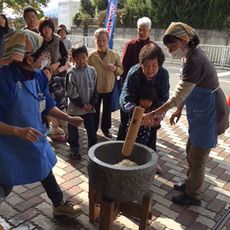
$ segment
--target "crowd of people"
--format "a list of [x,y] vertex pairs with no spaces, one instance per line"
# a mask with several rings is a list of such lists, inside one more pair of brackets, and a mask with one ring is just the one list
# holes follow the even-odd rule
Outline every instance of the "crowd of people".
[[[216,72],[213,65],[199,46],[199,39],[193,28],[181,22],[173,23],[166,30],[163,40],[169,51],[174,57],[183,60],[183,67],[181,79],[176,88],[173,96],[169,99],[169,73],[163,66],[165,58],[161,48],[154,41],[150,41],[151,20],[145,16],[137,21],[137,38],[130,41],[125,45],[121,59],[116,51],[108,48],[109,35],[106,29],[100,28],[95,31],[95,49],[88,54],[87,48],[82,44],[72,47],[71,41],[67,39],[68,30],[65,25],[59,25],[56,30],[53,21],[49,18],[38,19],[36,10],[29,6],[24,11],[23,16],[26,26],[20,30],[10,31],[5,15],[0,14],[0,66],[0,174],[0,197],[6,197],[11,191],[13,186],[41,181],[44,188],[53,205],[53,212],[55,216],[60,215],[75,216],[81,213],[80,207],[64,201],[61,190],[52,172],[53,167],[57,161],[56,156],[47,139],[48,134],[54,141],[65,141],[69,143],[71,158],[81,160],[78,126],[83,123],[87,132],[89,148],[97,143],[97,131],[101,123],[101,129],[105,137],[112,138],[111,130],[111,111],[112,98],[116,77],[121,75],[120,110],[120,124],[117,139],[124,140],[126,135],[134,107],[139,106],[145,109],[143,120],[136,141],[143,144],[156,151],[157,133],[166,112],[173,107],[178,107],[170,119],[171,124],[178,122],[184,103],[186,107],[189,127],[189,136],[186,148],[187,158],[189,167],[186,180],[183,184],[174,186],[175,189],[181,191],[182,195],[172,198],[172,202],[183,205],[200,205],[199,192],[204,179],[205,166],[211,149],[216,146],[218,135],[222,134],[228,127],[228,117],[229,111],[224,94],[220,88]],[[156,173],[161,173],[161,168],[158,164]]]

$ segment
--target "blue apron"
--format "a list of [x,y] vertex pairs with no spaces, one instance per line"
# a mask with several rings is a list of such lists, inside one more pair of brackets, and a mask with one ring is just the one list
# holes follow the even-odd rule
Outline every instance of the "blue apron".
[[217,142],[217,128],[216,105],[216,93],[209,89],[205,88],[195,87],[192,92],[186,100],[186,106],[187,116],[189,127],[189,137],[191,142],[193,146],[203,148],[211,148],[216,146]]
[[[4,135],[0,135],[0,184],[13,185],[19,185],[41,181],[46,178],[56,163],[56,156],[47,140],[45,136],[41,136],[37,142],[30,142],[14,136]],[[45,135],[46,130],[41,121],[40,104],[42,98],[44,98],[39,90],[39,84],[35,79],[22,82],[17,82],[15,99],[10,105],[10,106],[5,117],[6,118],[5,123],[11,125],[21,127],[32,127],[38,130]]]

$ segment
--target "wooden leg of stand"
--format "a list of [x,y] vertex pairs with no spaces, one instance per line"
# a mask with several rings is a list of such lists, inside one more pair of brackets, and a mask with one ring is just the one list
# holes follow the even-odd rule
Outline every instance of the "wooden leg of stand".
[[95,221],[97,217],[96,216],[96,191],[93,186],[92,186],[90,182],[89,183],[89,218],[90,222],[94,222]]
[[152,196],[153,196],[152,192],[148,192],[143,198],[141,210],[140,219],[139,230],[146,230],[147,223],[149,218],[149,212],[151,211],[152,205]]
[[103,198],[101,201],[100,213],[100,217],[99,230],[110,230],[112,229],[113,217],[114,205],[115,207],[114,201],[110,199]]

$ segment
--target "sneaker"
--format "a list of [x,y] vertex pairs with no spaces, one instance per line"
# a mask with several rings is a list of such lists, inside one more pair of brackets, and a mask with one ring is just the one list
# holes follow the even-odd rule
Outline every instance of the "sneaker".
[[79,215],[83,212],[82,211],[79,205],[74,205],[69,201],[65,201],[67,202],[63,202],[57,207],[53,207],[53,213],[54,217],[57,216],[63,216],[74,217]]
[[183,184],[176,184],[174,185],[174,189],[181,192],[185,192],[186,185],[184,184],[186,183],[181,183]]
[[65,142],[66,140],[65,134],[63,130],[63,128],[62,130],[59,126],[58,128],[53,129],[51,136],[50,136],[53,141],[61,142]]
[[54,134],[56,135],[52,135],[51,138],[53,141],[61,142],[65,142],[66,140],[65,135],[63,134]]
[[81,154],[79,152],[79,147],[77,146],[75,147],[70,147],[71,157],[73,159],[77,160],[81,160]]
[[185,192],[184,194],[177,196],[173,196],[172,198],[172,202],[180,205],[187,205],[185,206],[195,205],[199,206],[201,205],[201,201],[199,199],[192,197],[188,196]]
[[79,153],[71,153],[71,158],[75,160],[81,160],[81,154]]
[[112,135],[109,130],[108,131],[104,131],[103,133],[105,137],[110,138],[112,138]]
[[159,175],[163,172],[162,171],[161,167],[157,162],[156,167],[156,174]]

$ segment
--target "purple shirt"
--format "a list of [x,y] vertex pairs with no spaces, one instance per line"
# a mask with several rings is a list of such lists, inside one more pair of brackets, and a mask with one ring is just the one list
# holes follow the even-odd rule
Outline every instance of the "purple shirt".
[[123,83],[129,70],[132,66],[138,63],[139,63],[139,54],[141,50],[146,44],[152,43],[154,42],[150,40],[150,38],[145,39],[147,40],[141,40],[137,38],[132,40],[131,40],[125,44],[125,46],[123,52],[122,60],[122,64],[124,71],[122,75],[121,74],[122,81]]

